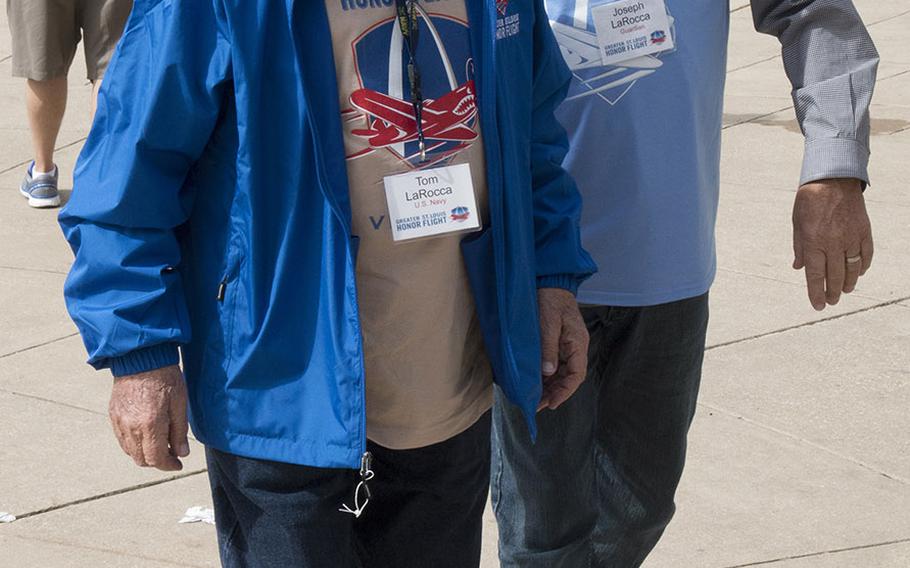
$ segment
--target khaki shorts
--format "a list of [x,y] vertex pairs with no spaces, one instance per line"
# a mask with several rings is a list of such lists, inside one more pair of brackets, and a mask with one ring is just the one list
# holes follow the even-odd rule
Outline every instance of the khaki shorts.
[[94,82],[102,77],[125,26],[132,8],[132,0],[7,0],[7,13],[13,41],[12,46],[13,75],[40,81],[66,76],[75,55],[77,46],[83,34],[88,79]]

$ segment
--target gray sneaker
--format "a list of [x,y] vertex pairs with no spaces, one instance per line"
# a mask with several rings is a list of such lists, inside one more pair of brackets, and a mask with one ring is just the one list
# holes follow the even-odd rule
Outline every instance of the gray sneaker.
[[20,187],[20,192],[24,197],[28,198],[28,203],[31,207],[38,208],[43,208],[58,207],[60,204],[60,197],[58,191],[58,183],[59,171],[56,165],[52,174],[42,175],[35,177],[31,176],[34,166],[34,161],[28,169],[26,176]]

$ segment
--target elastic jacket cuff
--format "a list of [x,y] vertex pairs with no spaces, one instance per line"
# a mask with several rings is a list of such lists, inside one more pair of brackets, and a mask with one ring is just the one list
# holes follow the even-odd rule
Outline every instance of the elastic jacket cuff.
[[551,275],[538,277],[537,282],[538,289],[545,288],[556,288],[566,290],[577,296],[579,285],[579,280],[575,275],[567,274],[563,274],[561,275]]
[[177,344],[167,343],[133,351],[123,356],[111,359],[111,373],[116,377],[126,376],[172,366],[179,364],[179,353]]
[[840,178],[853,178],[861,180],[864,186],[869,184],[868,167],[870,153],[867,146],[855,140],[843,138],[826,138],[806,141],[800,185],[825,179]]

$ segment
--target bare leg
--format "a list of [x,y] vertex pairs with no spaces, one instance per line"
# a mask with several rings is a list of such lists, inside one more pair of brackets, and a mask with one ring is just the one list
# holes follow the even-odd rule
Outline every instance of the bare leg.
[[68,85],[66,76],[45,81],[27,80],[27,105],[35,155],[35,166],[38,170],[48,172],[54,169],[54,150],[65,112],[68,92]]

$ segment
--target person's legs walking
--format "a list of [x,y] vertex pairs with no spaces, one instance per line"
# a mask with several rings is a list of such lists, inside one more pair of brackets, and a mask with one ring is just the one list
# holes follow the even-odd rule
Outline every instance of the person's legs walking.
[[491,480],[493,504],[499,527],[500,560],[503,568],[580,568],[589,566],[591,559],[591,537],[597,521],[598,509],[595,499],[594,447],[597,410],[598,370],[603,364],[601,350],[594,347],[602,342],[607,327],[609,308],[597,308],[584,312],[592,347],[589,354],[589,377],[572,398],[556,411],[543,411],[537,415],[538,434],[536,442],[532,443],[523,414],[498,393],[494,414],[493,474]]
[[594,567],[633,568],[639,566],[657,543],[675,511],[674,497],[685,463],[688,430],[695,411],[701,373],[708,317],[708,296],[703,296],[658,306],[628,309],[626,320],[614,328],[615,335],[609,343],[606,365],[603,370],[603,386],[599,391],[596,455],[598,490],[595,500],[600,505],[600,521],[594,535]]
[[475,568],[480,564],[483,517],[489,488],[490,468],[490,414],[488,413],[468,430],[439,444],[413,450],[392,450],[370,443],[375,476],[369,485],[372,497],[361,517],[354,522],[357,549],[363,566],[406,568]]
[[352,517],[339,511],[341,504],[350,498],[357,479],[352,470],[314,468],[246,458],[208,449],[206,453],[213,498],[221,559],[224,568],[268,568],[280,566],[292,566],[296,568],[355,567],[352,539]]
[[33,171],[39,176],[41,172],[53,173],[55,168],[54,157],[54,150],[66,108],[68,92],[68,84],[66,76],[62,76],[42,81],[27,79],[27,109],[34,150]]
[[500,557],[504,568],[566,567],[633,568],[639,565],[656,544],[674,512],[674,495],[685,463],[686,437],[694,411],[700,379],[708,315],[707,295],[654,307],[591,307],[582,309],[591,335],[588,379],[572,399],[556,411],[545,411],[538,416],[538,440],[532,445],[520,414],[497,400],[494,428],[494,471],[492,479],[494,508],[500,527]]
[[52,2],[48,0],[8,0],[7,11],[13,43],[13,76],[26,78],[26,103],[34,153],[34,158],[20,187],[20,191],[33,207],[56,207],[60,202],[57,187],[58,175],[54,161],[54,150],[67,103],[67,74],[80,38],[76,2]]

